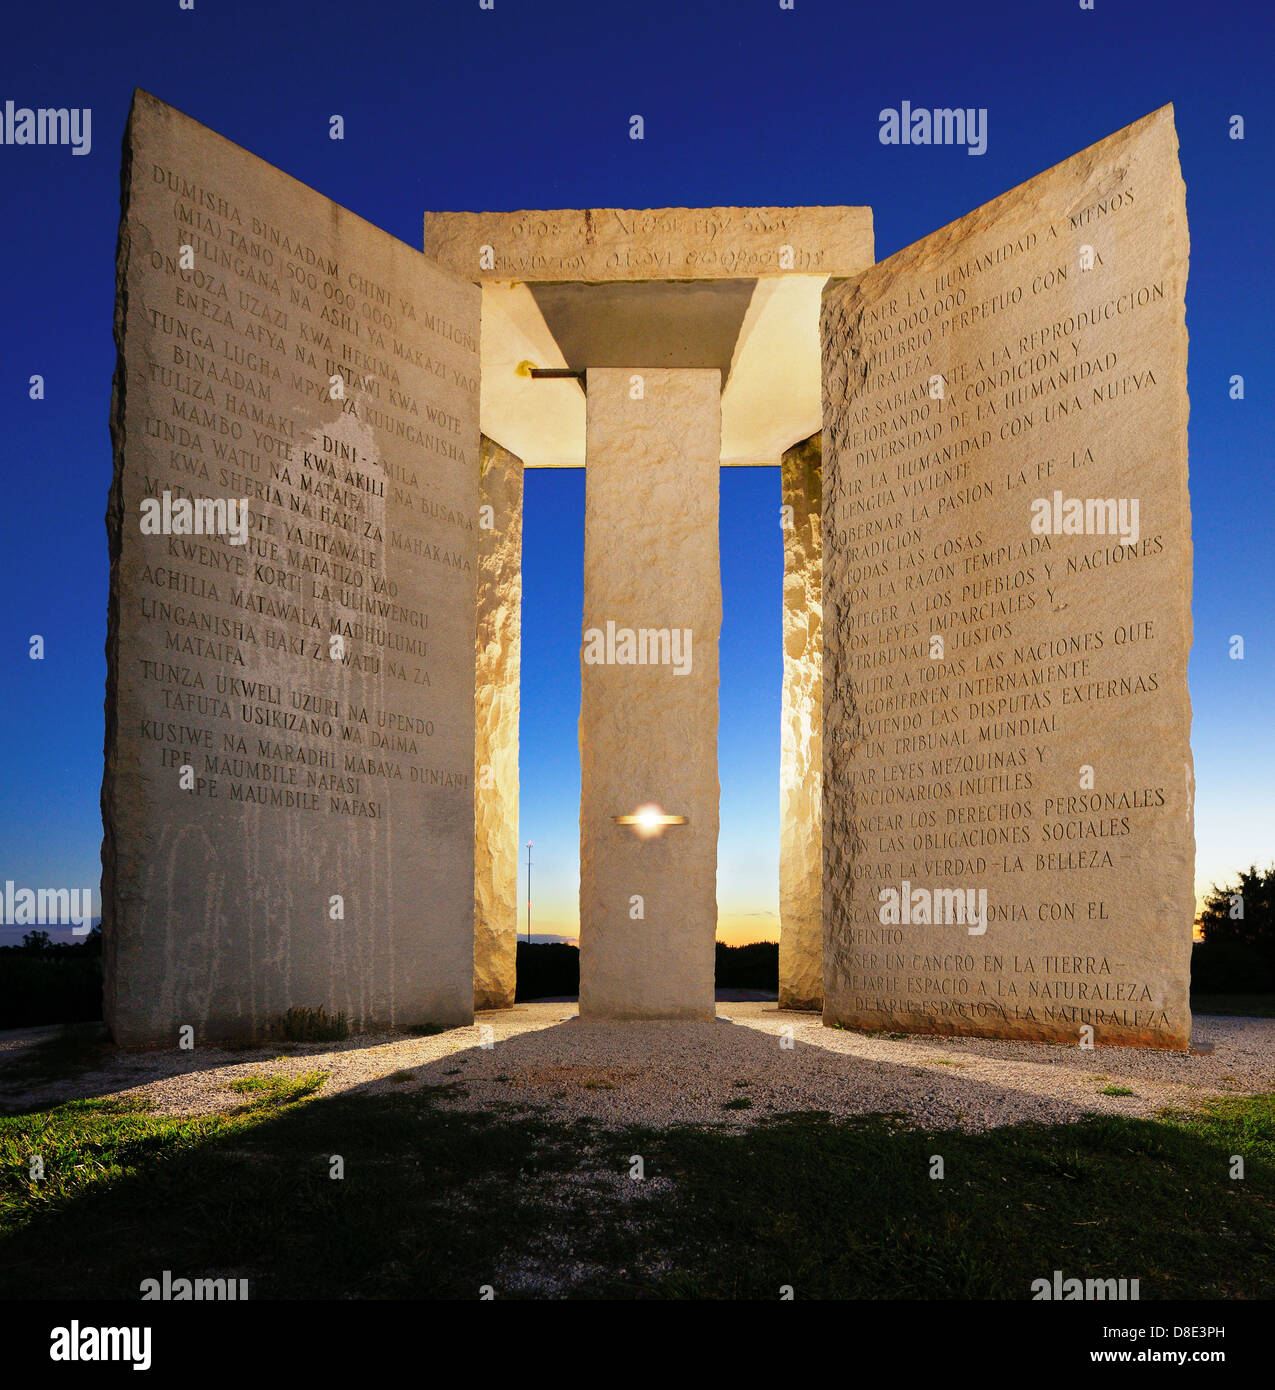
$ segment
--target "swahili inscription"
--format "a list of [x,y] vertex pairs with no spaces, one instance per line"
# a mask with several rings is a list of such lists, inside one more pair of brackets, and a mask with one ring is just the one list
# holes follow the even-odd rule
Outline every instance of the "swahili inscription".
[[171,1041],[185,1024],[200,1038],[258,1033],[291,1007],[344,1011],[350,1024],[463,1022],[472,1016],[473,695],[478,451],[478,291],[431,265],[424,257],[146,94],[137,93],[130,118],[118,274],[115,470],[108,515],[112,557],[103,848],[108,1020],[118,1042]]

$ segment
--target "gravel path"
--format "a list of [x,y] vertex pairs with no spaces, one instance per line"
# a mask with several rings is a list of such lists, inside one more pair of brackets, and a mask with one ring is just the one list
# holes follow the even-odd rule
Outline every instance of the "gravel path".
[[[0,1034],[0,1107],[28,1109],[86,1095],[143,1098],[157,1114],[211,1114],[244,1101],[227,1083],[253,1074],[294,1075],[317,1069],[329,1073],[321,1093],[409,1091],[424,1085],[455,1088],[443,1103],[461,1109],[547,1107],[560,1118],[589,1117],[608,1126],[711,1122],[742,1128],[765,1116],[788,1111],[825,1111],[837,1115],[893,1111],[927,1127],[989,1128],[1008,1123],[1070,1121],[1091,1113],[1148,1115],[1165,1106],[1190,1108],[1209,1096],[1275,1091],[1275,1019],[1197,1015],[1192,1054],[1121,1048],[1082,1051],[1079,1047],[979,1039],[919,1037],[900,1039],[824,1028],[815,1015],[780,1012],[774,1003],[738,1001],[718,1005],[730,1022],[588,1023],[575,1018],[575,1004],[539,1002],[480,1015],[475,1025],[424,1038],[363,1037],[338,1045],[310,1044],[280,1056],[277,1049],[103,1052],[101,1063],[72,1079],[37,1085],[8,1074],[51,1029]],[[1130,1096],[1102,1096],[1105,1086],[1128,1087]],[[746,1098],[750,1106],[725,1109]]]

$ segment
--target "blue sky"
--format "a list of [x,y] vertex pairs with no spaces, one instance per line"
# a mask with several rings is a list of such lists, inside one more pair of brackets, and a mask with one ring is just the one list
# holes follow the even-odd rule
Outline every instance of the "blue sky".
[[[1188,307],[1195,582],[1192,684],[1199,886],[1275,854],[1271,541],[1275,181],[1271,140],[1275,21],[1267,4],[1037,3],[853,5],[805,0],[782,12],[775,0],[625,5],[458,0],[449,3],[269,4],[124,0],[22,7],[8,16],[0,65],[0,103],[92,107],[93,151],[81,159],[60,148],[1,147],[0,397],[5,406],[0,689],[0,881],[97,887],[107,562],[103,517],[110,471],[108,426],[120,141],[132,88],[140,85],[415,246],[424,209],[849,203],[872,205],[881,258],[1168,101],[1175,103],[1192,238]],[[720,899],[734,937],[774,935],[777,919],[780,538],[775,470],[724,471]],[[530,473],[526,499],[522,840],[536,841],[536,930],[573,928],[579,776],[576,749],[583,473]],[[988,151],[881,146],[876,113],[902,102],[988,109]],[[26,659],[30,634],[46,637],[46,660]],[[328,140],[330,114],[345,116],[346,140]],[[46,377],[46,400],[27,399],[32,373]],[[645,141],[627,138],[631,114],[645,116]],[[1246,637],[1245,660],[1227,658],[1232,633]],[[1228,139],[1228,119],[1245,116],[1246,140]],[[1245,376],[1246,400],[1228,399],[1228,379]]]

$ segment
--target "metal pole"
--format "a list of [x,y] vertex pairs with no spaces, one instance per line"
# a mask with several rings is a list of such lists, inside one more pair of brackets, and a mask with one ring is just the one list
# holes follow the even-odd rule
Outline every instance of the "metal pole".
[[536,380],[571,379],[578,380],[583,387],[585,379],[585,372],[569,368],[531,368],[529,374],[531,379]]
[[533,842],[527,842],[527,868],[528,872],[527,889],[527,944],[530,944],[531,928],[531,870],[532,866],[531,853]]

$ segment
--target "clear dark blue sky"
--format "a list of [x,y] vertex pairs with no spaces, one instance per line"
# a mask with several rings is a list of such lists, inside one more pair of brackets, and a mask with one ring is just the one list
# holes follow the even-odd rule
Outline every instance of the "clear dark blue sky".
[[[103,517],[110,471],[108,428],[120,139],[133,86],[143,87],[415,246],[424,209],[744,204],[871,204],[881,258],[1166,102],[1175,103],[1192,238],[1188,307],[1196,642],[1192,663],[1200,883],[1275,853],[1271,547],[1275,169],[1271,146],[1275,23],[1269,1],[1212,5],[1170,0],[1099,0],[1091,13],[1072,0],[871,4],[800,0],[789,13],[772,0],[619,3],[509,0],[355,4],[197,0],[192,12],[169,0],[17,6],[6,16],[0,62],[0,104],[92,107],[93,151],[81,159],[60,148],[0,147],[0,400],[4,401],[0,728],[0,876],[28,885],[97,886],[107,559]],[[780,551],[774,469],[723,473],[722,820],[720,895],[725,916],[772,936],[776,922]],[[537,840],[537,920],[545,930],[572,925],[578,800],[576,743],[583,475],[528,475],[523,719],[524,839]],[[988,153],[881,146],[876,113],[901,103],[988,108]],[[27,660],[30,633],[47,639],[43,663]],[[1227,659],[1230,635],[1245,635],[1246,660]],[[628,139],[630,114],[645,116],[646,141]],[[31,374],[46,377],[46,400],[27,399]],[[328,139],[330,114],[345,116],[345,142]],[[1228,400],[1227,381],[1243,373],[1247,399]],[[1228,118],[1245,116],[1247,139],[1228,139]]]

